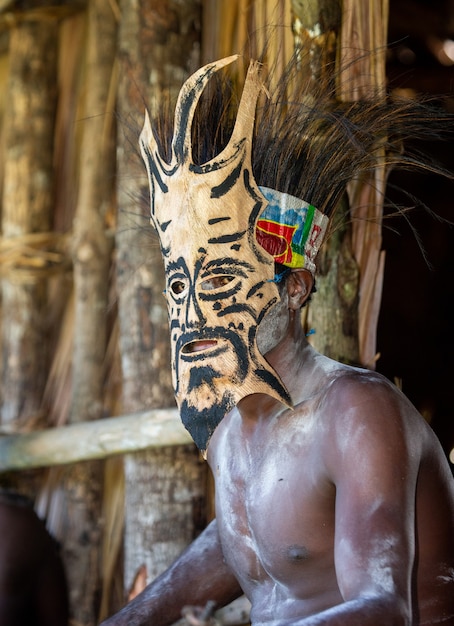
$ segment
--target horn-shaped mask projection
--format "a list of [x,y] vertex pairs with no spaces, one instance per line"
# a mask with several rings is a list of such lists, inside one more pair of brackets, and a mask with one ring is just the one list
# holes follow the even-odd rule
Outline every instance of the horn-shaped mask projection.
[[266,393],[290,406],[290,398],[277,374],[258,350],[256,338],[258,326],[280,296],[274,280],[274,259],[258,243],[255,235],[258,218],[267,203],[254,180],[251,165],[251,150],[256,104],[262,87],[258,63],[252,62],[249,67],[231,139],[220,154],[204,164],[194,164],[192,157],[191,134],[194,113],[201,94],[212,75],[235,60],[235,55],[203,67],[188,79],[181,90],[177,101],[170,162],[166,162],[160,153],[147,115],[140,139],[141,151],[148,171],[151,202],[151,219],[159,236],[166,274],[166,288],[171,338],[173,384],[183,423],[202,452],[206,451],[210,437],[223,417],[245,396],[256,393]]

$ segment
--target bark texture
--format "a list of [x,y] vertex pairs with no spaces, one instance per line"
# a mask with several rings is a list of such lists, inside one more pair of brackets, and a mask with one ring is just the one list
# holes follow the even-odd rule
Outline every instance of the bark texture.
[[57,50],[57,23],[52,21],[44,23],[24,21],[11,30],[9,52],[10,64],[4,120],[4,173],[2,207],[2,225],[3,237],[15,254],[15,262],[5,267],[2,277],[2,317],[1,422],[6,426],[26,416],[27,420],[37,416],[40,410],[48,364],[46,339],[47,333],[47,293],[46,258],[40,245],[35,248],[23,240],[30,233],[48,233],[52,226],[54,180],[53,173],[53,144],[57,89],[56,78]]
[[168,567],[206,525],[206,509],[205,505],[206,489],[206,469],[204,460],[194,455],[193,445],[158,448],[148,451],[127,456],[125,460],[126,498],[126,526],[125,577],[126,589],[131,589],[141,566],[145,566],[146,577],[149,583]]
[[[318,255],[316,283],[317,291],[310,304],[307,320],[309,332],[314,331],[311,340],[319,352],[337,360],[341,362],[358,365],[359,361],[358,326],[359,270],[352,253],[351,226],[344,217],[344,224],[336,228]],[[344,210],[344,216],[347,208],[346,204],[338,210]]]
[[[308,308],[307,323],[309,332],[315,332],[309,339],[318,351],[330,357],[343,362],[357,364],[359,360],[358,331],[358,320],[359,282],[358,267],[352,252],[352,241],[347,202],[345,206],[338,208],[335,227],[319,253],[317,261],[317,291]],[[298,44],[311,49],[311,55],[304,55],[311,62],[301,69],[304,78],[316,84],[321,78],[334,81],[334,62],[338,51],[339,37],[342,15],[340,4],[331,0],[311,0],[307,2],[292,0],[292,6],[295,13],[295,31]]]
[[[86,79],[85,115],[82,128],[80,155],[80,172],[79,191],[73,230],[73,251],[76,334],[74,340],[72,393],[69,421],[73,423],[102,417],[103,401],[104,362],[106,351],[107,303],[110,257],[110,245],[106,234],[105,215],[107,206],[112,200],[111,188],[115,164],[113,125],[113,112],[109,105],[116,49],[116,21],[109,0],[90,0],[87,16]],[[91,626],[97,623],[100,588],[100,551],[102,531],[101,517],[103,466],[102,461],[91,461],[64,469],[61,485],[59,508],[66,513],[60,524],[59,537],[63,545],[62,551],[68,574],[71,616],[75,623]]]
[[[174,406],[170,369],[169,333],[165,301],[162,295],[164,280],[161,256],[158,241],[149,224],[148,185],[143,164],[138,153],[138,134],[143,123],[145,106],[153,116],[161,99],[176,96],[183,80],[199,65],[200,3],[194,0],[183,3],[171,0],[134,3],[124,0],[121,5],[122,16],[119,41],[119,112],[125,134],[120,129],[118,144],[118,208],[117,251],[120,336],[123,376],[123,410],[128,413],[153,408]],[[125,520],[125,590],[129,589],[140,571],[147,582],[167,566],[199,530],[200,521],[194,522],[194,510],[203,510],[205,474],[206,470],[193,446],[179,448],[165,448],[127,456],[125,463],[126,497]]]

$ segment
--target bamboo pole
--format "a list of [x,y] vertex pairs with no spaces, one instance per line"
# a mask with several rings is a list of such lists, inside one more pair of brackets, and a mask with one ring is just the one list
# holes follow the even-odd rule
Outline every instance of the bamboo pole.
[[70,464],[95,459],[103,459],[112,455],[117,455],[159,447],[192,444],[192,439],[183,426],[176,408],[145,411],[134,414],[89,421],[83,421],[60,427],[0,437],[0,471],[13,471]]

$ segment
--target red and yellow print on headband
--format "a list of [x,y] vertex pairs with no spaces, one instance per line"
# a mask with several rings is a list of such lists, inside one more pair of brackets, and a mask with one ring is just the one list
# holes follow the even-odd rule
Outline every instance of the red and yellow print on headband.
[[324,238],[329,221],[327,216],[308,203],[296,197],[265,187],[259,186],[260,190],[268,204],[259,217],[256,226],[256,238],[259,244],[270,254],[274,257],[275,262],[279,263],[291,268],[305,268],[314,273],[315,269],[315,258]]

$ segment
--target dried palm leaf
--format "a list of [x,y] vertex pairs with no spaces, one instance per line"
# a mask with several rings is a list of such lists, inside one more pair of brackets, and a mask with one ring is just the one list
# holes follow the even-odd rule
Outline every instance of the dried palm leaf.
[[[378,147],[376,151],[377,165],[376,170],[358,178],[348,186],[351,216],[353,221],[352,232],[352,242],[354,254],[359,266],[360,277],[359,324],[359,348],[360,362],[365,366],[373,368],[376,360],[376,332],[380,307],[384,268],[384,253],[381,249],[382,241],[381,228],[384,194],[387,172],[384,150]],[[388,11],[388,0],[372,0],[368,4],[349,0],[344,0],[342,32],[339,53],[338,95],[345,101],[365,100],[385,96],[385,60],[387,37]]]
[[106,461],[105,467],[103,507],[103,517],[105,524],[103,538],[101,566],[102,580],[102,590],[99,620],[101,621],[107,617],[110,609],[109,602],[113,581],[116,575],[118,558],[120,553],[123,539],[125,488],[123,465],[122,458],[113,458]]

